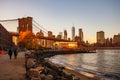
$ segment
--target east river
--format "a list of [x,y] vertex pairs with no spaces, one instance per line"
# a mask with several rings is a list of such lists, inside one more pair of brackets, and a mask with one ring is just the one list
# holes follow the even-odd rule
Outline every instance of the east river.
[[120,80],[120,50],[97,50],[97,53],[84,53],[76,54],[72,53],[74,54],[57,55],[50,58],[50,62],[51,61],[56,64],[59,64],[63,66],[67,66],[73,68],[75,70],[81,72],[79,71],[84,71],[89,73],[93,73],[92,74],[104,77],[109,78],[112,80]]

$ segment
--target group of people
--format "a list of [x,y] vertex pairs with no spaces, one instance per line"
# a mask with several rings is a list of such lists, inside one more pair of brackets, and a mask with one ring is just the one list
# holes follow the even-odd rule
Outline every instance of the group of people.
[[11,61],[11,59],[14,52],[14,59],[17,59],[18,51],[17,53],[17,48],[12,49],[11,47],[8,52],[8,54]]

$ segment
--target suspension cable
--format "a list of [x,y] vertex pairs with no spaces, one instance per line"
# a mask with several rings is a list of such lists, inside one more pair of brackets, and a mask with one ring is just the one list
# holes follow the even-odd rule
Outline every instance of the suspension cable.
[[47,32],[49,32],[47,30],[34,20],[32,21],[39,26],[39,27],[43,29]]
[[0,20],[0,22],[4,22],[13,21],[17,21],[19,19],[11,19],[9,20]]
[[34,24],[33,25],[35,30],[36,27],[38,31],[42,30],[46,35],[47,33],[47,32],[41,29]]

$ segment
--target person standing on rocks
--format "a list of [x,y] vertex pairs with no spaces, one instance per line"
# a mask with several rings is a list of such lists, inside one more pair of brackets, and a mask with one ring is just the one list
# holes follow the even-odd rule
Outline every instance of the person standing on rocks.
[[8,54],[11,61],[12,55],[12,49],[10,48]]

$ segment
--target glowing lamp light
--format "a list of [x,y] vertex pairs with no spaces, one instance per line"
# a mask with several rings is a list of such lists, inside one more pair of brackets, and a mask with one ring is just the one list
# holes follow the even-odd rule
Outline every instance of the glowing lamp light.
[[73,49],[77,48],[77,42],[55,42],[55,45],[58,45],[56,46],[62,49]]
[[77,45],[70,43],[67,45],[70,47],[75,47]]

